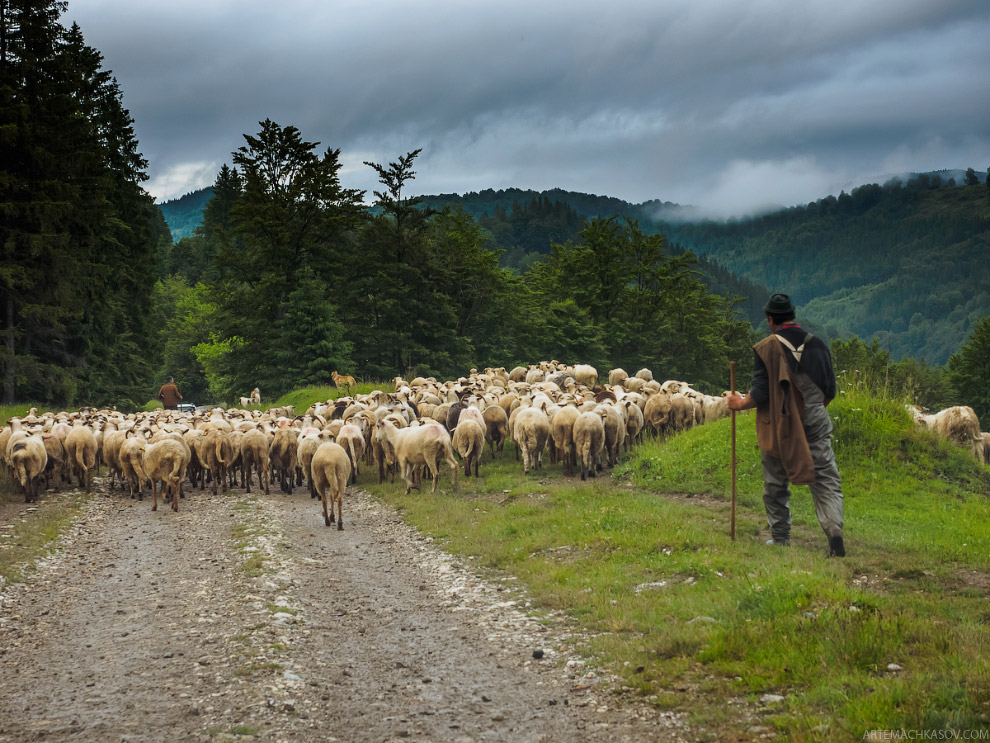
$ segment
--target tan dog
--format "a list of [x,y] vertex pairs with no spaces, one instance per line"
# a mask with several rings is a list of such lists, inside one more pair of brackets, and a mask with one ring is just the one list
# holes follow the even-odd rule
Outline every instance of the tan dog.
[[350,392],[350,388],[357,385],[353,376],[340,375],[336,371],[332,371],[331,376],[332,380],[337,388],[346,387],[348,395]]

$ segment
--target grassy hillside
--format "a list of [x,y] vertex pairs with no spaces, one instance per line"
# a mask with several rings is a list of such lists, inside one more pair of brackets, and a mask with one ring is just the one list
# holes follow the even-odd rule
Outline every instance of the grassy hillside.
[[739,509],[736,542],[729,541],[729,420],[698,428],[665,442],[643,445],[610,477],[584,483],[559,477],[559,464],[525,477],[509,446],[502,461],[483,460],[480,480],[461,478],[459,492],[417,493],[405,497],[399,485],[365,485],[401,510],[405,518],[486,572],[515,575],[535,613],[560,618],[579,629],[575,645],[621,678],[617,685],[639,692],[659,707],[688,712],[700,739],[860,740],[869,729],[984,729],[990,722],[990,635],[987,602],[990,592],[990,472],[961,452],[916,431],[898,402],[845,394],[833,404],[837,454],[844,481],[847,559],[826,559],[826,545],[805,487],[794,490],[792,548],[766,548],[760,472],[751,416],[739,418]]
[[826,328],[831,337],[859,336],[870,340],[874,335],[896,359],[908,354],[940,365],[959,347],[980,317],[990,314],[990,263],[985,259],[990,246],[990,203],[986,186],[929,188],[874,185],[760,218],[728,223],[671,224],[660,227],[671,239],[701,255],[709,255],[738,276],[793,295],[803,316]]

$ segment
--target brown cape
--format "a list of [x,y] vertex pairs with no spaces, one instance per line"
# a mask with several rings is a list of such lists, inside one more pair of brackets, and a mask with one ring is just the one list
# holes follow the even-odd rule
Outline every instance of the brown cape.
[[771,334],[753,348],[767,368],[769,385],[769,402],[765,405],[758,406],[756,427],[759,447],[764,452],[781,460],[790,482],[797,485],[809,485],[815,481],[814,464],[803,428],[804,400],[799,387],[793,382],[782,344]]

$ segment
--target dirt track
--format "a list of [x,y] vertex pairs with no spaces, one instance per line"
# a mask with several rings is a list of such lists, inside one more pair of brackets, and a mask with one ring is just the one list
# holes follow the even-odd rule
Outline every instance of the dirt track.
[[[510,581],[484,582],[401,522],[396,515],[359,490],[347,491],[344,532],[325,528],[315,502],[300,488],[294,496],[192,493],[178,513],[98,491],[58,552],[27,584],[6,587],[0,597],[0,741],[392,741],[674,741],[688,738],[683,722],[673,713],[659,713],[607,690],[612,685],[565,652],[566,626],[558,621],[545,626],[526,616]],[[252,564],[261,561],[263,570],[252,577]]]

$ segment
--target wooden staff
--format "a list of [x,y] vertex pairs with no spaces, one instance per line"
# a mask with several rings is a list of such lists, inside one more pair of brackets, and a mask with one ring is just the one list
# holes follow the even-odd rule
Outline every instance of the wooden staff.
[[[736,499],[736,410],[731,411],[731,454],[730,467],[731,489],[731,505],[730,536],[732,541],[735,541]],[[735,377],[735,361],[730,361],[730,391],[733,396],[736,392]]]

